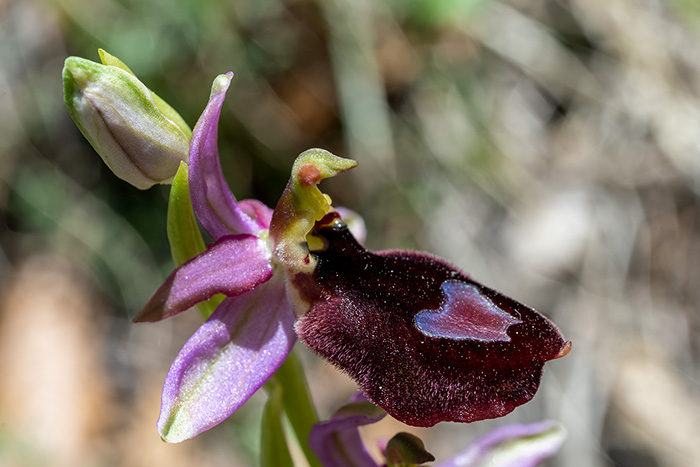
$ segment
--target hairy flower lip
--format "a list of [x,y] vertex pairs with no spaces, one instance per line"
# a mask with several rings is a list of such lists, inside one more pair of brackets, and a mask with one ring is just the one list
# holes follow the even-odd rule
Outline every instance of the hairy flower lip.
[[[354,240],[336,214],[330,213],[317,223],[312,234],[323,242],[323,248],[310,253],[317,265],[312,275],[300,273],[292,277],[291,284],[299,296],[294,302],[298,319],[295,328],[302,342],[354,378],[370,399],[399,421],[416,426],[431,426],[441,421],[469,422],[503,416],[531,399],[537,391],[545,362],[566,354],[570,346],[552,322],[534,310],[476,282],[444,260],[425,253],[396,250],[371,253]],[[493,311],[484,309],[477,314],[476,323],[487,328],[470,337],[472,330],[462,338],[453,339],[451,331],[444,335],[423,333],[413,320],[421,310],[439,310],[442,306],[493,307],[512,316],[512,320],[490,322]],[[467,283],[483,301],[473,300],[467,295],[465,305],[450,305],[440,285],[450,281]]]

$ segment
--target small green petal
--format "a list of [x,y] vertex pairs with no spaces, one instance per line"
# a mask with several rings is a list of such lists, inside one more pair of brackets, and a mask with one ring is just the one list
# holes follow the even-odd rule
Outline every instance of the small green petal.
[[116,57],[110,54],[103,49],[99,48],[98,51],[102,64],[108,66],[113,66],[121,69],[127,72],[133,76],[136,76],[126,64]]
[[279,261],[283,263],[290,273],[313,270],[313,263],[308,261],[308,248],[306,244],[306,236],[312,229],[316,221],[321,220],[331,207],[331,199],[317,188],[317,184],[322,180],[336,175],[357,166],[357,161],[340,158],[322,149],[311,149],[301,154],[294,163],[290,180],[273,213],[270,230],[270,236],[275,245],[275,253]]

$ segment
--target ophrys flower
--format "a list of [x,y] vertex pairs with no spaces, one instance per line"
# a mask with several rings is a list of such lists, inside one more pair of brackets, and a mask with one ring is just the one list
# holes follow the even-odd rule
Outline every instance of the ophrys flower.
[[357,163],[314,148],[296,158],[289,182],[274,211],[255,200],[237,202],[229,190],[222,173],[217,152],[217,129],[221,108],[232,76],[230,72],[215,79],[209,103],[194,130],[190,150],[189,186],[196,216],[215,241],[202,253],[173,271],[135,321],[156,321],[178,313],[219,293],[229,296],[183,347],[166,378],[158,427],[165,441],[178,442],[221,422],[249,398],[281,365],[299,335],[305,344],[354,378],[370,400],[399,420],[412,425],[429,426],[444,420],[467,422],[502,416],[531,399],[537,390],[545,361],[566,355],[571,347],[552,323],[536,311],[482,285],[443,260],[424,253],[395,250],[374,253],[366,250],[355,238],[327,197],[316,187],[320,181],[354,167]]

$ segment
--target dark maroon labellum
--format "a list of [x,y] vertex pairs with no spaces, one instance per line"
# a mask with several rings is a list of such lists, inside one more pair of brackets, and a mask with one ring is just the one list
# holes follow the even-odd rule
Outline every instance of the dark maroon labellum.
[[538,387],[545,362],[566,355],[571,347],[554,324],[536,311],[476,282],[443,260],[423,253],[396,250],[373,253],[358,244],[343,223],[330,214],[314,228],[313,234],[322,240],[326,247],[310,254],[319,261],[312,276],[298,274],[293,282],[308,309],[297,321],[297,332],[305,344],[352,376],[369,398],[396,419],[413,426],[431,426],[441,421],[467,422],[504,416],[533,397]]

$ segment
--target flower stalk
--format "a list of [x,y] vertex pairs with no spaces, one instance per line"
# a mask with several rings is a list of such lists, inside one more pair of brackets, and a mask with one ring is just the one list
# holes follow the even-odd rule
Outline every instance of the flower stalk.
[[309,444],[309,437],[313,426],[319,422],[318,416],[312,400],[304,370],[297,351],[293,350],[285,361],[272,378],[278,383],[282,390],[282,407],[293,429],[300,446],[308,462],[311,467],[322,467],[319,461]]

